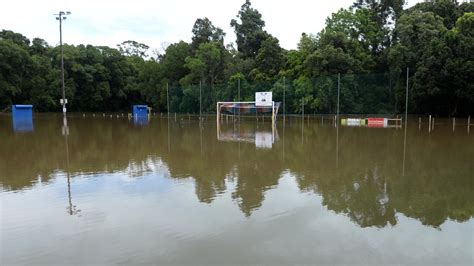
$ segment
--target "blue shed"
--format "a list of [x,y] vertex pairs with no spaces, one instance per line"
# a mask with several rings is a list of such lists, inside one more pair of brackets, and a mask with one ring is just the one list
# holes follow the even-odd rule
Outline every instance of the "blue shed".
[[148,116],[148,106],[146,105],[133,105],[132,107],[132,111],[133,117],[144,117]]
[[33,106],[31,105],[12,105],[12,115],[13,127],[14,131],[19,132],[24,132],[33,131],[33,123],[32,110]]

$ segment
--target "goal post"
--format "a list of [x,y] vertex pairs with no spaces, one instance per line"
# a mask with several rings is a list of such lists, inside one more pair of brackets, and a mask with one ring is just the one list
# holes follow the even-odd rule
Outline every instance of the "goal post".
[[222,113],[223,111],[228,114],[231,114],[232,116],[244,114],[252,114],[255,112],[257,118],[259,112],[263,113],[271,113],[272,127],[275,127],[276,120],[280,103],[273,101],[271,91],[265,92],[255,92],[255,101],[231,102],[216,102],[216,115],[217,129],[219,133],[220,120],[222,119]]
[[217,121],[222,120],[222,115],[225,114],[234,115],[232,116],[239,115],[257,114],[261,113],[263,114],[267,113],[271,113],[272,122],[275,123],[280,105],[280,103],[272,101],[269,106],[258,106],[256,102],[250,102],[217,102],[216,106],[217,116]]
[[258,106],[258,102],[251,102],[248,101],[244,102],[216,102],[216,117],[217,129],[218,135],[220,130],[220,124],[223,118],[222,117],[223,113],[231,115],[234,117],[237,115],[244,115],[253,114],[258,115],[258,113],[271,113],[271,118],[273,131],[274,133],[274,128],[276,124],[277,116],[280,105],[280,102],[276,102],[272,101],[265,106]]

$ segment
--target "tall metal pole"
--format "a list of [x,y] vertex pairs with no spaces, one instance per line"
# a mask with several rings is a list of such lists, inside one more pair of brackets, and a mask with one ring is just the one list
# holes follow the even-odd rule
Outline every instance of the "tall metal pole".
[[[240,139],[241,127],[241,123],[240,125],[241,119],[240,114],[240,104],[239,102],[238,115],[238,131],[239,137]],[[240,82],[240,76],[238,79],[238,102],[242,101],[241,100]],[[238,156],[240,162],[241,154],[241,141],[239,141],[238,144]]]
[[62,103],[63,111],[64,115],[66,113],[65,100],[65,90],[64,71],[64,62],[63,53],[62,34],[62,15],[60,14],[59,24],[60,26],[60,39],[61,57],[61,66],[62,84],[62,96],[63,101]]
[[286,80],[284,76],[283,79],[283,125],[285,125],[286,115],[286,94],[285,96],[286,92]]
[[59,20],[60,41],[61,61],[61,73],[62,93],[62,109],[64,116],[66,113],[66,108],[65,89],[64,70],[64,54],[63,50],[62,33],[62,21],[66,19],[66,15],[70,15],[72,13],[68,11],[65,12],[61,10],[57,15],[56,19]]
[[403,154],[402,171],[402,176],[406,175],[405,174],[405,168],[406,152],[406,148],[407,130],[407,120],[408,100],[408,94],[409,76],[409,69],[407,66],[406,87],[406,96],[405,115],[405,123],[404,142]]
[[169,117],[170,112],[169,103],[169,87],[168,82],[166,86],[167,96],[167,107],[168,119],[169,121],[169,119],[170,115]]
[[406,132],[407,122],[408,105],[408,94],[409,78],[409,69],[407,66],[406,79],[406,97],[405,114],[405,130]]
[[[241,96],[240,83],[240,76],[238,79],[238,102],[242,101],[241,100]],[[240,131],[240,113],[241,115],[240,110],[240,104],[239,102],[238,114],[239,128],[239,133]],[[240,148],[240,144],[239,142],[239,146]]]
[[303,97],[301,101],[302,103],[302,122],[301,135],[301,139],[303,145],[304,137],[304,99]]
[[339,107],[340,103],[340,72],[338,75],[338,87],[337,102],[337,114],[336,125],[338,125],[339,115],[340,105]]
[[200,113],[199,111],[200,117],[199,115],[200,122],[202,119],[202,81],[200,81],[199,86],[199,93],[200,99],[199,97],[200,105]]

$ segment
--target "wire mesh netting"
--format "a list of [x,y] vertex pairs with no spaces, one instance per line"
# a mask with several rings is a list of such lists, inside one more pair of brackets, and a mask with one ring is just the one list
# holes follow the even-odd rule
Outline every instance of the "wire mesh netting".
[[399,73],[378,73],[376,74],[351,74],[322,76],[314,78],[301,77],[297,79],[293,79],[286,77],[281,77],[277,79],[263,81],[231,80],[226,83],[213,84],[170,85],[168,91],[168,102],[164,107],[164,111],[169,106],[169,111],[173,113],[208,114],[216,114],[216,102],[238,102],[255,101],[255,92],[266,91],[273,91],[273,101],[280,102],[279,114],[299,114],[303,112],[307,114],[377,114],[392,115],[404,112],[405,108],[405,78]]

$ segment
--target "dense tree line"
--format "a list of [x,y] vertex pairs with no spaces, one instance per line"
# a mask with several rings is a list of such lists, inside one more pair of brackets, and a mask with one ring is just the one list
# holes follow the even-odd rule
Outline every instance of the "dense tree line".
[[[325,28],[316,35],[303,33],[296,49],[287,51],[281,47],[278,39],[266,31],[262,14],[247,0],[230,23],[236,33],[236,47],[232,44],[226,46],[224,40],[226,33],[207,18],[198,18],[192,28],[193,37],[190,42],[181,41],[169,45],[162,54],[151,55],[147,45],[131,40],[118,44],[117,48],[87,45],[64,45],[66,95],[69,101],[68,109],[74,111],[110,111],[129,110],[131,104],[147,103],[157,111],[166,111],[168,90],[171,112],[199,113],[199,96],[201,87],[203,112],[215,112],[215,102],[219,100],[238,100],[238,83],[240,87],[241,100],[253,100],[254,91],[273,90],[275,99],[281,101],[285,88],[287,113],[300,112],[303,105],[308,112],[333,113],[336,107],[338,74],[341,74],[341,113],[396,113],[404,110],[405,84],[405,69],[409,67],[411,97],[409,107],[411,113],[428,113],[446,115],[465,115],[474,112],[474,65],[473,61],[474,41],[474,4],[445,0],[420,3],[408,9],[404,9],[404,0],[357,0],[351,7],[337,11],[327,18]],[[39,38],[29,39],[18,33],[4,29],[0,34],[0,111],[6,111],[12,103],[31,103],[37,111],[60,111],[60,48],[51,46]]]

